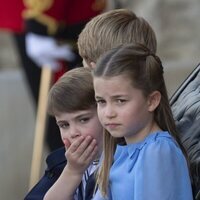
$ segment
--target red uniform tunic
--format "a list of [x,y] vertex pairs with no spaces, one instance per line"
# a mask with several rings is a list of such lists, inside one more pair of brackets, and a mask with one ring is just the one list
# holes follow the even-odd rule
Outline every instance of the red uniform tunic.
[[[31,0],[33,1],[28,0],[24,0],[24,2],[26,9],[23,13],[24,18],[29,21],[28,30],[37,33],[51,35],[56,35],[60,31],[64,31],[67,26],[71,26],[79,24],[88,21],[93,17],[102,12],[106,5],[105,0]],[[40,30],[43,25],[43,31]]]
[[23,31],[24,26],[23,25],[22,15],[21,14],[24,8],[23,1],[21,0],[0,0],[0,28],[15,32],[19,32]]

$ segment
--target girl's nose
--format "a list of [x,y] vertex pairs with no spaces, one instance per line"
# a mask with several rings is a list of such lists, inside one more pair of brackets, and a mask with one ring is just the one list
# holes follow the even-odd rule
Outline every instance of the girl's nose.
[[108,105],[107,107],[106,105],[105,112],[105,116],[108,118],[112,118],[116,116],[116,113],[112,106]]

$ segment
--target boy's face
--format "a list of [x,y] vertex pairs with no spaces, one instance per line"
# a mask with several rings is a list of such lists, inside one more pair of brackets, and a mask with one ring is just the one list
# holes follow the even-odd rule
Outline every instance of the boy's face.
[[69,113],[62,113],[58,116],[54,116],[56,117],[57,124],[59,127],[61,135],[61,140],[62,138],[63,143],[67,140],[70,144],[74,141],[79,137],[82,136],[87,137],[85,136],[90,136],[95,139],[98,145],[99,151],[101,151],[102,145],[102,137],[103,129],[99,121],[96,108],[91,108],[91,109]]

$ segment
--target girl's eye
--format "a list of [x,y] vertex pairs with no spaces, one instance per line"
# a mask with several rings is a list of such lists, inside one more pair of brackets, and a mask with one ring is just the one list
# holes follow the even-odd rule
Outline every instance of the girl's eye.
[[105,102],[105,100],[96,100],[97,104],[104,104]]

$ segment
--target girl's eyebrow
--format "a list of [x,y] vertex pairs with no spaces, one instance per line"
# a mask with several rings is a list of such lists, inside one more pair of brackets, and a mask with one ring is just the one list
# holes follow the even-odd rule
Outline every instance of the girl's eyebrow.
[[113,95],[112,98],[119,98],[124,97],[128,97],[128,95],[124,95],[123,94],[119,95]]
[[103,98],[99,96],[95,96],[96,99],[101,99]]
[[[121,98],[124,97],[122,98],[126,97],[127,99],[128,95],[124,94],[119,94],[121,95],[114,95],[110,97],[114,99],[119,98]],[[94,97],[97,99],[102,99],[104,97],[96,96]]]

